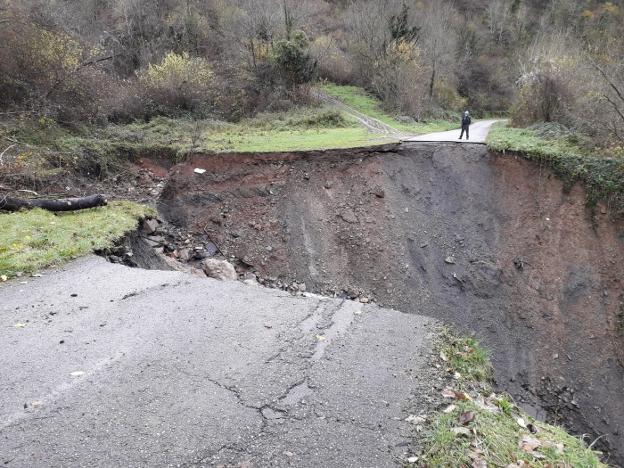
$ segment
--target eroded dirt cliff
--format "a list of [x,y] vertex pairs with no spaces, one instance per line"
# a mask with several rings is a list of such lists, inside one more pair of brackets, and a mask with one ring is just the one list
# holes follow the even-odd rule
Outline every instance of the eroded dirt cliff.
[[[197,238],[216,243],[224,254],[238,258],[239,266],[262,277],[304,282],[308,290],[340,294],[450,321],[464,330],[475,332],[491,350],[498,382],[536,412],[567,425],[577,433],[589,433],[610,449],[612,459],[621,461],[624,454],[624,401],[621,397],[624,380],[624,224],[612,221],[600,206],[592,220],[583,188],[577,185],[569,191],[547,169],[517,157],[491,154],[481,145],[413,144],[376,149],[286,154],[196,156],[172,169],[159,206],[165,218],[190,230]],[[207,170],[203,175],[194,172],[195,167]]]

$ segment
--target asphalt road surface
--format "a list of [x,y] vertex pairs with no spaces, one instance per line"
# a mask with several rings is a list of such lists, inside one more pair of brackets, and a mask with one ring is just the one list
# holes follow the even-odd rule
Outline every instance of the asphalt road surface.
[[400,465],[410,454],[415,426],[405,421],[408,416],[426,411],[435,374],[427,364],[437,323],[431,319],[347,301],[316,296],[301,297],[238,282],[221,282],[177,272],[147,271],[110,264],[97,257],[88,257],[26,283],[15,281],[0,286],[0,375],[0,465],[4,467],[146,466],[274,466],[379,467]]
[[485,143],[488,134],[493,124],[501,120],[481,120],[473,123],[470,127],[470,139],[466,141],[466,137],[464,134],[464,139],[459,140],[461,133],[461,129],[453,130],[444,132],[432,133],[408,138],[401,140],[407,142],[411,141],[426,142],[453,142],[476,143]]

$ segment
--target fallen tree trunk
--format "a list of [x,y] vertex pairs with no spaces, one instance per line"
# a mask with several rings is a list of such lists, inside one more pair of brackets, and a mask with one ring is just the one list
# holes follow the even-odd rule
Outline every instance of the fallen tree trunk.
[[107,200],[105,196],[100,194],[90,196],[78,198],[56,199],[26,199],[0,196],[0,210],[9,211],[16,211],[23,209],[41,208],[46,210],[55,212],[79,210],[107,205]]

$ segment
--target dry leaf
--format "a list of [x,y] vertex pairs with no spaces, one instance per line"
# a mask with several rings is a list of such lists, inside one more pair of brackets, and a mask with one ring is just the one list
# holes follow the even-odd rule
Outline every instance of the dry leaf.
[[24,328],[28,325],[27,324],[19,322],[14,325],[15,328]]
[[320,341],[325,341],[326,339],[326,337],[322,335],[316,335],[317,340]]
[[1,281],[4,282],[8,281],[8,277],[5,275],[1,275],[0,278]]
[[447,414],[452,412],[456,409],[456,405],[450,404],[452,405],[447,406],[442,412]]
[[448,358],[444,352],[440,352],[440,357],[444,362],[448,362]]
[[70,375],[76,377],[84,375],[86,373],[83,371],[74,371],[70,373]]
[[460,414],[459,419],[459,423],[465,426],[466,425],[473,421],[474,421],[475,416],[474,412],[470,411],[466,412],[464,412]]
[[517,424],[521,427],[526,429],[527,427],[527,426],[523,418],[520,417],[516,419]]
[[405,421],[415,425],[424,423],[425,422],[425,418],[421,416],[410,415],[409,417],[405,419]]
[[533,438],[529,436],[523,436],[519,443],[519,447],[525,452],[530,454],[534,454],[535,449],[539,448],[543,444],[537,439]]
[[467,394],[463,392],[456,391],[449,388],[445,388],[442,392],[442,396],[446,398],[451,398],[461,400],[472,400],[470,396]]
[[462,427],[454,427],[456,428],[452,428],[452,432],[456,435],[461,435],[463,436],[470,437],[472,433],[471,432],[468,428]]

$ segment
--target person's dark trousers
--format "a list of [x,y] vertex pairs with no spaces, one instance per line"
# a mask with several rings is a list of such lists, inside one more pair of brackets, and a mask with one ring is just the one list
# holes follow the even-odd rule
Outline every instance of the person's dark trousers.
[[461,140],[463,137],[465,131],[466,134],[466,138],[468,141],[469,137],[469,126],[462,126],[460,138]]

